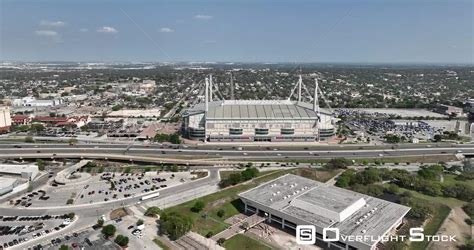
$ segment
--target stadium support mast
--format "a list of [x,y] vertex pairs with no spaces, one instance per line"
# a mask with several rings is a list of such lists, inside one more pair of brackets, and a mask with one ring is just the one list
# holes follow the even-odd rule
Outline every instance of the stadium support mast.
[[231,71],[230,73],[230,80],[231,100],[235,100],[234,93],[234,89],[233,76]]
[[206,76],[205,81],[205,111],[207,114],[208,110],[209,94],[209,80]]
[[299,77],[298,86],[298,102],[301,102],[302,86],[302,77],[300,73]]
[[212,103],[213,99],[213,82],[212,73],[209,77],[209,101],[211,101]]
[[313,111],[315,111],[319,116],[319,108],[318,91],[319,88],[318,83],[318,78],[315,78],[315,87],[314,94]]

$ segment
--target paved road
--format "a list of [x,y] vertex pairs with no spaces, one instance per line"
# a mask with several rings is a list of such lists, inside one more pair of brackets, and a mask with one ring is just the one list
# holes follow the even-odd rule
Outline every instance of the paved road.
[[[4,216],[29,216],[51,214],[61,214],[68,213],[72,211],[80,218],[74,222],[74,224],[54,234],[50,234],[28,242],[14,249],[21,249],[27,246],[32,246],[44,242],[48,242],[59,235],[71,234],[76,231],[89,227],[96,223],[97,219],[102,215],[106,215],[113,210],[125,206],[125,207],[134,205],[140,201],[140,197],[134,197],[129,199],[97,204],[86,204],[74,206],[68,206],[44,208],[0,208],[0,214]],[[211,169],[207,177],[190,182],[160,190],[160,196],[155,199],[148,200],[145,202],[154,202],[191,190],[193,190],[205,185],[215,185],[219,180],[219,174],[217,169]]]
[[428,157],[435,155],[455,154],[460,153],[474,155],[474,145],[444,145],[407,148],[409,147],[383,149],[375,148],[363,148],[343,147],[335,149],[327,149],[323,150],[319,149],[286,149],[270,150],[262,149],[258,150],[254,149],[246,149],[242,150],[234,149],[182,149],[135,146],[127,150],[127,145],[82,145],[70,146],[62,144],[41,144],[37,145],[1,145],[0,150],[0,158],[83,158],[114,159],[134,161],[143,161],[197,164],[202,165],[212,165],[217,162],[233,161],[237,162],[254,160],[299,159],[324,159],[337,157],[356,158],[424,156]]

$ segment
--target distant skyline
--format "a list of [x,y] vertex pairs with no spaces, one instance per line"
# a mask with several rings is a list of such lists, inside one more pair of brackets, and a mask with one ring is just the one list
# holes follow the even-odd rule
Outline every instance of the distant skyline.
[[0,0],[0,61],[84,61],[111,62],[115,61],[182,62],[305,62],[328,63],[383,63],[474,64],[474,1],[468,0],[243,0],[155,0],[137,0],[133,1],[115,0]]

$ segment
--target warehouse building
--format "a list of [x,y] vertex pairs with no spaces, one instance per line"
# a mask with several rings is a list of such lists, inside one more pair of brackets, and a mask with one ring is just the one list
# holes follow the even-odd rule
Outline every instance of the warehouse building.
[[[298,101],[286,100],[226,100],[212,101],[212,80],[210,85],[206,77],[205,102],[198,104],[184,112],[183,117],[183,131],[185,136],[191,139],[210,141],[226,142],[231,141],[237,142],[250,141],[305,141],[310,142],[327,140],[335,135],[335,119],[331,114],[320,110],[318,102],[318,92],[315,91],[312,105],[301,101],[301,87],[302,81],[300,76],[298,97]],[[316,80],[316,85],[315,90],[319,89]]]
[[[332,186],[295,175],[288,174],[239,194],[240,198],[245,206],[245,211],[259,214],[265,217],[266,221],[279,224],[283,229],[287,228],[295,230],[298,225],[311,225],[316,227],[316,241],[320,244],[325,244],[328,248],[347,249],[375,249],[383,237],[391,234],[401,225],[405,215],[409,212],[410,208],[405,206],[383,200],[337,187]],[[325,228],[336,228],[339,232],[338,238],[334,231],[327,231],[327,238],[337,239],[333,241],[323,241],[323,232]],[[340,236],[351,236],[350,238]]]

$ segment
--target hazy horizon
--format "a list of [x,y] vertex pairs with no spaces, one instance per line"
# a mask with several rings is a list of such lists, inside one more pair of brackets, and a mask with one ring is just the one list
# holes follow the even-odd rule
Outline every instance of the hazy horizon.
[[72,0],[67,2],[58,0],[5,0],[0,3],[1,11],[1,30],[0,61],[47,62],[180,62],[292,63],[355,64],[453,64],[470,65],[474,63],[473,2],[468,0],[389,0],[385,1],[369,0],[352,1],[348,0],[321,0],[317,1],[301,0],[237,0],[224,2],[216,0],[151,1],[147,0],[129,1],[124,0],[112,1]]

